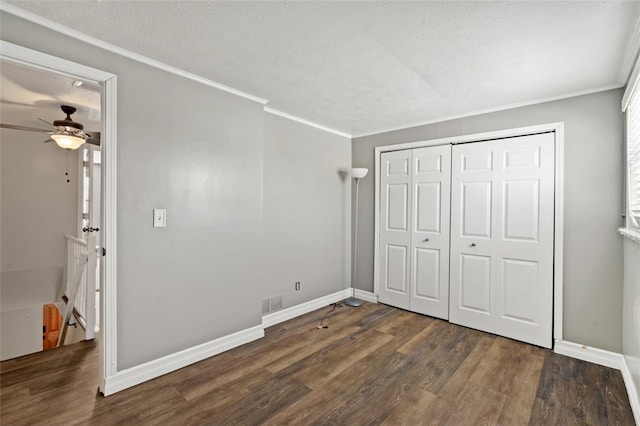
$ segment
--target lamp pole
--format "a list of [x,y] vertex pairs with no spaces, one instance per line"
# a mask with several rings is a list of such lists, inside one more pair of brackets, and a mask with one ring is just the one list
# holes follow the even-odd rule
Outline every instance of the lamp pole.
[[358,232],[358,219],[359,197],[359,187],[360,179],[366,176],[368,169],[364,168],[353,168],[351,175],[355,178],[356,182],[355,214],[354,246],[353,278],[351,285],[352,295],[345,300],[345,304],[352,307],[358,307],[363,304],[362,300],[355,297],[355,285],[357,273]]

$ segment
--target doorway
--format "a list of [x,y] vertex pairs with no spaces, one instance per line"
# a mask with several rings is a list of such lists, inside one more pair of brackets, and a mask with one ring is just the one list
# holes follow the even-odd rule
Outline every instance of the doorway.
[[101,251],[99,258],[101,264],[100,313],[100,330],[98,339],[100,356],[98,377],[99,389],[106,394],[105,385],[109,377],[115,376],[116,372],[116,252],[116,134],[116,75],[6,42],[0,40],[0,58],[3,62],[15,64],[41,70],[99,86],[101,97],[100,119],[101,125],[101,205],[100,209]]

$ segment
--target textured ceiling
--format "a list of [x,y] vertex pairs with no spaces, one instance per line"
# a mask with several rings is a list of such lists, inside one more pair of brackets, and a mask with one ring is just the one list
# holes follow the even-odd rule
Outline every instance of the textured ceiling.
[[[50,128],[38,118],[51,122],[65,118],[65,114],[60,110],[60,105],[70,105],[76,107],[77,111],[72,117],[74,121],[81,122],[84,126],[85,130],[100,131],[100,88],[96,85],[85,83],[80,87],[76,87],[72,84],[74,80],[68,77],[0,60],[0,121],[5,124],[19,125],[44,129]],[[27,132],[35,138],[46,139],[46,135],[33,132]],[[16,132],[17,130],[3,129],[3,132]]]
[[640,2],[579,1],[569,2],[218,2],[136,2],[79,2],[15,1],[10,4],[131,51],[269,100],[269,107],[354,135],[359,135],[516,105],[619,86],[625,82],[629,58],[635,59],[634,34],[640,12]]

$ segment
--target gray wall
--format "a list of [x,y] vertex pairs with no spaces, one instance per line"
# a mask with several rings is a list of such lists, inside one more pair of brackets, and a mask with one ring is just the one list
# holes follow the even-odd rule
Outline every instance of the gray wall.
[[640,392],[640,244],[633,242],[629,239],[625,239],[624,246],[624,276],[623,319],[623,353],[632,376],[633,382],[637,392]]
[[[43,144],[46,134],[1,129],[0,134],[0,202],[2,206],[2,215],[0,221],[1,238],[0,303],[0,361],[42,350],[42,305],[58,301],[62,292],[63,272],[66,261],[66,247],[65,234],[75,235],[78,209],[77,152],[68,152],[59,148],[53,143]],[[69,163],[69,184],[65,173],[68,159]]]
[[[0,35],[4,40],[113,73],[118,76],[117,120],[118,202],[117,351],[118,371],[261,323],[262,201],[263,157],[263,110],[262,105],[159,70],[91,46],[2,12],[0,18]],[[167,208],[167,229],[152,228],[152,208]]]
[[[350,180],[344,171],[351,166],[351,148],[350,139],[323,131],[265,112],[264,187],[264,232],[265,242],[263,284],[262,294],[264,298],[282,295],[284,309],[340,290],[349,286],[350,230]],[[295,291],[293,284],[301,280],[301,291]]]
[[[64,234],[76,235],[77,211],[78,210],[77,153],[64,151],[52,143],[42,144],[47,135],[3,129],[0,133],[1,166],[0,171],[0,190],[3,210],[0,225],[2,229],[2,248],[1,269],[2,273],[50,268],[62,268],[66,262],[66,246]],[[66,183],[67,160],[69,164],[70,183]]]
[[[2,232],[1,245],[2,249],[0,283],[2,295],[1,310],[8,310],[43,303],[53,303],[62,290],[63,270],[66,263],[66,249],[65,234],[76,235],[78,202],[77,152],[67,152],[59,148],[54,143],[42,144],[47,135],[1,129],[0,134],[1,165],[0,170],[0,188],[2,211],[0,226]],[[66,182],[67,160],[69,164],[70,183]]]
[[[622,324],[621,320],[623,283],[622,270],[622,240],[616,230],[622,223],[622,189],[623,116],[620,109],[622,90],[620,89],[437,123],[354,139],[352,143],[353,167],[374,167],[374,147],[380,146],[520,127],[560,121],[565,122],[564,225],[564,339],[570,341],[617,352],[622,351]],[[374,178],[366,178],[361,182],[360,195],[358,278],[357,288],[371,291],[373,287],[374,189]]]

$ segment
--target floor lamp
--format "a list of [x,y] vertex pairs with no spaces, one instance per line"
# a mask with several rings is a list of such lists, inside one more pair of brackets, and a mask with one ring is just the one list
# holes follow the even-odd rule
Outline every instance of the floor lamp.
[[352,307],[357,307],[361,306],[363,302],[359,299],[355,297],[355,287],[357,268],[357,259],[358,237],[358,204],[359,184],[360,180],[366,176],[368,172],[368,168],[351,168],[351,176],[355,179],[356,183],[355,213],[354,249],[353,278],[351,285],[352,296],[345,300],[345,304]]

